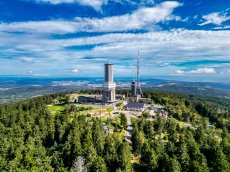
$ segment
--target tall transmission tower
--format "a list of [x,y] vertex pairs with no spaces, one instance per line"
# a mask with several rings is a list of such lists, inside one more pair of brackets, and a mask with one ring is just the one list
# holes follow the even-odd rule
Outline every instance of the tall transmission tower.
[[140,69],[139,63],[140,65],[140,54],[138,49],[137,63],[137,96],[141,97],[142,93],[140,85],[139,75],[140,73],[139,69]]
[[134,73],[132,73],[133,75],[133,80],[135,83],[135,70],[134,68],[132,72]]

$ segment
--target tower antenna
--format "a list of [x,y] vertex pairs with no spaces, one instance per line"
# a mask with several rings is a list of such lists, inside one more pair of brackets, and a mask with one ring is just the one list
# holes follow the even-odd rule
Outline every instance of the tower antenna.
[[139,50],[138,50],[137,63],[137,82],[139,86]]
[[141,97],[142,93],[140,85],[139,74],[139,70],[140,66],[139,68],[140,60],[140,54],[138,49],[137,63],[137,96]]
[[133,68],[133,83],[135,81],[135,77],[134,76],[135,70]]

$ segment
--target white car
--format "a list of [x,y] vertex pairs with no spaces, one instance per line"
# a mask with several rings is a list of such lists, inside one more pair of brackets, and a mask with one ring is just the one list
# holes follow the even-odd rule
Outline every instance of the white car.
[[113,114],[119,114],[119,111],[114,111]]

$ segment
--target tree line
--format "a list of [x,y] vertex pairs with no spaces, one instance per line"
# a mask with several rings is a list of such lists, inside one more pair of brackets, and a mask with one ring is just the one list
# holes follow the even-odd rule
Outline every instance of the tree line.
[[[122,134],[127,126],[127,120],[124,114],[121,114],[119,123],[109,120],[105,123],[99,118],[94,118],[85,116],[80,113],[81,109],[70,106],[66,106],[65,110],[61,113],[53,114],[48,110],[47,105],[52,104],[55,100],[60,98],[64,99],[69,96],[64,93],[37,97],[9,104],[0,105],[0,171],[76,171],[120,172],[143,171],[173,171],[178,172],[183,171],[193,171],[228,172],[230,168],[230,121],[229,117],[230,111],[230,102],[224,99],[186,95],[167,92],[159,92],[151,90],[143,90],[144,96],[149,98],[155,103],[161,104],[169,112],[169,116],[168,120],[163,119],[158,115],[151,121],[147,115],[132,121],[133,128],[131,140],[132,144],[127,143]],[[112,123],[113,127],[109,132],[104,128],[110,125]],[[129,94],[129,90],[122,90],[118,93],[125,93]],[[75,115],[71,115],[74,111]]]

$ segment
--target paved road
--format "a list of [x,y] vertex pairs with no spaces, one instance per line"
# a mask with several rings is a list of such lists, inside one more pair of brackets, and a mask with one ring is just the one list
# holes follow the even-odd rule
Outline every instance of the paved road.
[[131,114],[126,114],[127,119],[127,123],[128,125],[132,125],[131,120],[131,118],[136,118],[138,117]]

